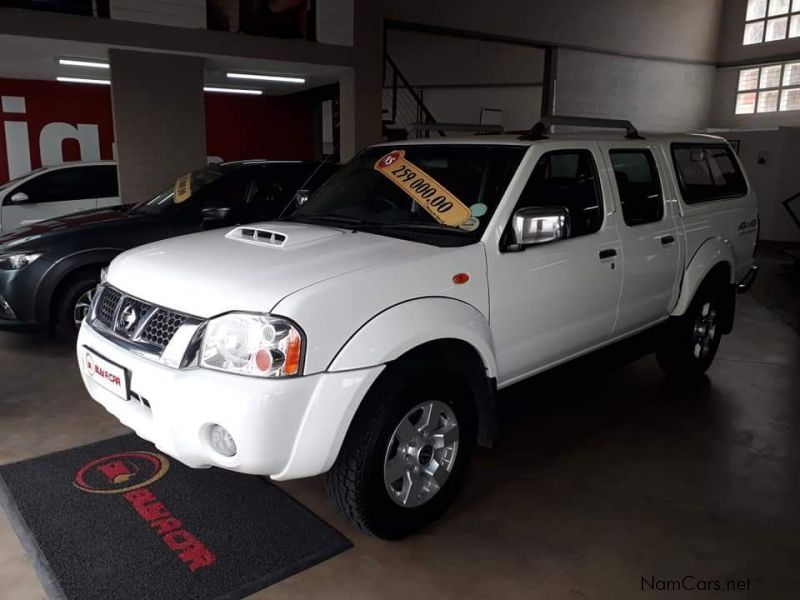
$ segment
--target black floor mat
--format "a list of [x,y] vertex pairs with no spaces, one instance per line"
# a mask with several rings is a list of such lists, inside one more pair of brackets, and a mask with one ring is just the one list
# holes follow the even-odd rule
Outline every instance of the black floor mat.
[[192,470],[165,456],[136,436],[130,435],[0,467],[0,498],[50,597],[71,600],[239,599],[350,548],[350,542],[280,489],[262,478],[237,474],[218,469]]

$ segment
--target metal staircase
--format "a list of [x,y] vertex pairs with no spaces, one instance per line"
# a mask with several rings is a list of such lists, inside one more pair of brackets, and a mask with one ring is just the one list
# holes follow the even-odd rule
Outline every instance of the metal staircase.
[[415,89],[398,68],[396,63],[385,53],[384,61],[383,96],[382,100],[383,116],[383,136],[388,140],[423,138],[430,137],[432,132],[443,137],[447,136],[444,131],[435,127],[437,121],[424,103],[422,97],[422,90]]

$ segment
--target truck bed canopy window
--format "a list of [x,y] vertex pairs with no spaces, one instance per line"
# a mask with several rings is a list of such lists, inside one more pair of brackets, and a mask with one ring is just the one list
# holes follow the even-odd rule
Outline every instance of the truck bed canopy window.
[[747,192],[747,184],[730,147],[726,144],[714,143],[710,144],[672,144],[672,154],[683,198],[686,203],[691,204],[708,201],[745,196]]

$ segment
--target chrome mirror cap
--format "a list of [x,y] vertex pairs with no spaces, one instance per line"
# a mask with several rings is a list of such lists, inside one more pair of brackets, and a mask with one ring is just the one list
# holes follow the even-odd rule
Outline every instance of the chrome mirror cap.
[[512,218],[512,228],[516,245],[521,247],[551,242],[569,237],[570,229],[570,222],[568,210],[564,207],[534,207],[519,209]]

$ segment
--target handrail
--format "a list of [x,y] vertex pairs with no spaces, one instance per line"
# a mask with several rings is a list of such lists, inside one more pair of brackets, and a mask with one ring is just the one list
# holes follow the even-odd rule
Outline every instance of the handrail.
[[[386,54],[384,57],[386,62],[391,66],[394,72],[394,77],[399,79],[402,84],[411,96],[424,116],[427,122],[435,124],[436,120],[424,104],[422,100],[413,87],[403,74],[398,68],[395,62]],[[442,130],[437,131],[442,137],[446,137],[445,132]],[[396,91],[396,83],[394,88]]]

